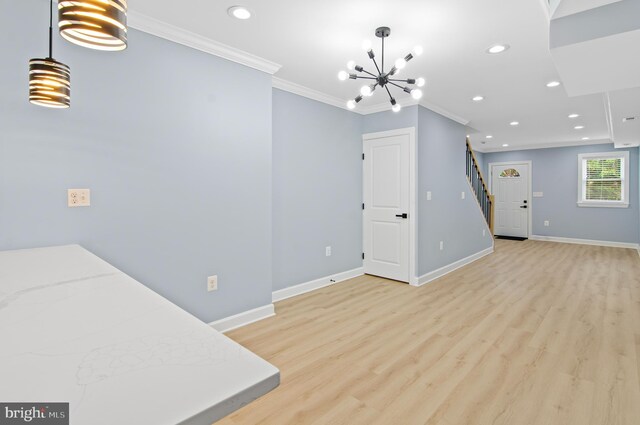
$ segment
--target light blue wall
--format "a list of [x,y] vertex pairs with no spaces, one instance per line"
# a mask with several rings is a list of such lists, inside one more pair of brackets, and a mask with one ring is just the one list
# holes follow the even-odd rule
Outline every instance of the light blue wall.
[[[72,67],[72,109],[50,110],[27,103],[27,60],[46,55],[47,41],[48,3],[39,0],[3,1],[0,19],[2,66],[0,111],[0,249],[79,243],[203,320],[210,321],[271,303],[271,208],[271,119],[272,95],[270,75],[133,30],[129,31],[129,49],[119,53],[99,52],[71,45],[55,35],[54,56]],[[71,209],[66,206],[67,188],[91,188],[92,207]],[[206,292],[206,276],[219,275],[219,291]]]
[[[630,208],[582,208],[577,206],[578,176],[578,157],[580,153],[617,151],[611,144],[489,153],[484,154],[485,173],[488,179],[490,163],[523,160],[532,160],[532,191],[544,193],[544,198],[532,198],[532,207],[533,235],[550,236],[607,241],[637,243],[639,239],[640,226],[639,203],[638,148],[630,149]],[[544,220],[550,220],[550,227],[544,227]]]
[[[277,290],[362,266],[362,116],[354,113],[280,90],[274,89],[273,98],[273,289]],[[328,246],[332,246],[332,255],[326,258],[324,249]]]
[[478,166],[481,172],[484,179],[488,182],[488,177],[485,173],[484,171],[486,167],[485,166],[485,162],[484,153],[478,151],[474,151],[474,154],[478,163]]
[[[466,127],[421,106],[413,106],[402,110],[399,114],[384,112],[364,116],[364,132],[368,133],[408,127],[416,127],[418,166],[417,172],[418,188],[418,275],[423,275],[493,246],[488,230],[483,237],[482,230],[488,228],[466,180],[465,168],[466,164]],[[427,191],[432,191],[432,200],[427,202]],[[444,242],[444,251],[439,250],[440,241]],[[460,199],[462,191],[466,192],[465,200]]]
[[[418,144],[418,164],[419,260],[419,274],[423,275],[488,248],[492,246],[492,241],[484,218],[467,181],[465,169],[466,165],[466,127],[455,122],[420,105],[418,115],[419,121]],[[427,191],[432,191],[432,200],[427,202]],[[440,241],[444,241],[444,250],[439,250]],[[464,190],[466,199],[461,199]]]
[[[63,111],[36,107],[27,102],[27,61],[46,54],[47,8],[40,0],[2,1],[4,13],[0,17],[0,44],[3,54],[0,107],[0,250],[79,243],[203,320],[210,321],[271,303],[271,291],[361,266],[362,134],[412,126],[418,131],[420,273],[424,273],[468,255],[482,244],[452,217],[473,222],[482,219],[475,204],[458,200],[464,176],[464,129],[451,121],[414,105],[397,114],[386,112],[365,117],[271,88],[271,76],[131,29],[129,49],[119,53],[98,52],[70,45],[55,34],[54,56],[72,67],[72,109]],[[67,188],[91,188],[92,207],[71,209],[66,206]],[[206,276],[219,275],[219,291],[206,293]],[[445,252],[433,252],[435,242],[445,239]],[[434,191],[434,201],[425,205],[426,190]],[[325,257],[324,246],[333,246],[333,256]],[[448,174],[454,181],[440,178]]]

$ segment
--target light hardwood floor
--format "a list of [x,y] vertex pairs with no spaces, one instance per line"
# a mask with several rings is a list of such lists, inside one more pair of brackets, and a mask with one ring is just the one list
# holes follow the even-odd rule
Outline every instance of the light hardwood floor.
[[640,417],[640,260],[635,250],[529,241],[521,242],[497,240],[496,253],[425,286],[418,288],[366,275],[276,304],[277,316],[232,332],[228,335],[281,369],[281,387],[219,422],[224,425],[253,424],[421,424],[460,425],[464,424],[501,425],[639,425]]

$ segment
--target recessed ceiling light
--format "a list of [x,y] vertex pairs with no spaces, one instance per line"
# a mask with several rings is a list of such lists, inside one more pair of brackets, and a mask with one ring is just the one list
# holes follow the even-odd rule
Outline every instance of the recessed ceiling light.
[[482,96],[476,96],[471,99],[475,102],[480,102],[484,100],[484,97]]
[[502,53],[510,48],[510,46],[506,44],[497,44],[490,47],[486,50],[487,53],[492,54],[497,54]]
[[588,137],[583,137],[582,140],[586,140],[584,141],[589,140],[591,139]]
[[568,118],[573,119],[577,118],[581,115],[577,114],[573,113],[575,114],[570,114],[568,117]]
[[502,144],[502,147],[507,147],[510,145],[508,144]]
[[509,124],[512,126],[518,126],[520,123],[517,121],[513,121]]
[[251,17],[251,13],[246,7],[242,6],[233,6],[228,9],[228,14],[232,17],[237,18],[235,19],[245,20],[249,19]]
[[491,139],[494,137],[492,135],[488,135],[487,134],[486,139]]
[[574,129],[579,130],[581,130],[585,128],[583,125],[577,125],[579,126],[575,126]]
[[549,88],[554,88],[559,86],[562,84],[558,81],[552,81],[546,84],[548,85],[545,85]]

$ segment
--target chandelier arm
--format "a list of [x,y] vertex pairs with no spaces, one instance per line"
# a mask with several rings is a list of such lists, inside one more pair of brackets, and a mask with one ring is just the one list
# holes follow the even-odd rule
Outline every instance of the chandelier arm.
[[363,69],[363,71],[361,71],[375,78],[376,78],[378,77],[374,74]]
[[379,67],[375,59],[376,58],[371,58],[379,74],[382,74],[382,72],[381,72]]
[[370,77],[360,76],[356,76],[356,79],[364,79],[373,80],[377,80],[377,78],[375,77]]
[[390,100],[393,100],[393,97],[390,92],[388,87],[385,84],[385,88],[390,98]]
[[408,84],[409,83],[408,80],[396,79],[388,79],[388,81],[393,82],[403,82]]
[[404,92],[404,87],[401,86],[392,82],[393,81],[389,81],[389,84],[391,84],[403,90]]

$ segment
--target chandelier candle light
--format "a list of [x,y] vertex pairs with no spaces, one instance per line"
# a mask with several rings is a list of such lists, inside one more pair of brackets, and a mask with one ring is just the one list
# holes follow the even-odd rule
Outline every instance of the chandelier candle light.
[[[363,74],[350,73],[346,71],[340,71],[338,77],[341,81],[345,81],[349,79],[357,80],[358,79],[371,80],[371,84],[363,85],[360,91],[360,95],[354,99],[347,102],[348,109],[354,109],[359,102],[365,97],[372,96],[376,89],[380,87],[385,89],[389,96],[393,112],[400,112],[401,106],[392,95],[389,89],[390,85],[398,88],[411,95],[413,99],[419,100],[423,94],[421,89],[425,84],[425,78],[411,79],[397,79],[393,78],[402,70],[411,59],[422,54],[423,50],[421,46],[416,46],[413,51],[404,57],[397,60],[392,68],[387,72],[385,72],[384,39],[390,36],[390,27],[379,27],[374,34],[381,39],[382,49],[381,67],[376,61],[374,52],[369,41],[363,42],[363,47],[375,66],[377,74],[367,71],[363,67],[358,65],[353,61],[347,62],[347,68],[351,71],[355,71]],[[405,86],[399,85],[401,83],[408,84]],[[413,85],[417,86],[412,88]]]
[[52,36],[53,0],[50,0],[49,45],[49,53],[48,57],[43,59],[38,58],[29,60],[29,100],[32,104],[52,108],[69,108],[70,104],[70,91],[71,87],[70,80],[70,68],[66,65],[53,59],[52,56]]

